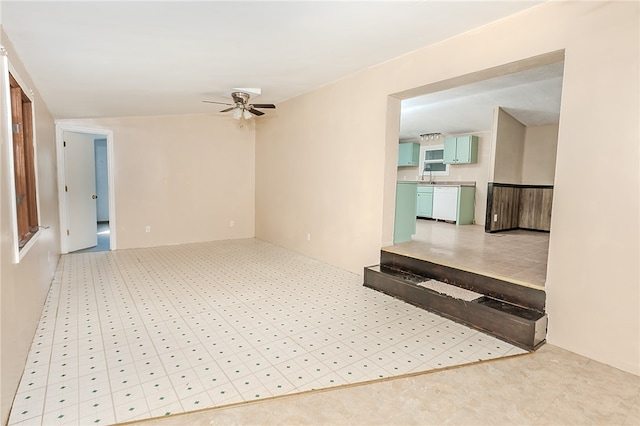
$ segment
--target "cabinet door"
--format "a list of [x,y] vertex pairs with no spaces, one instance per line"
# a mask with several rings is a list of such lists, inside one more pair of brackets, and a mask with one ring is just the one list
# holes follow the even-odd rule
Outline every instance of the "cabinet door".
[[478,140],[476,136],[469,135],[467,136],[456,137],[456,164],[462,164],[477,163],[477,140]]
[[471,136],[467,136],[465,137],[460,137],[456,138],[456,163],[471,163]]
[[468,135],[458,137],[446,138],[444,144],[444,163],[449,164],[468,164],[477,162],[478,139],[476,136]]
[[417,197],[417,216],[421,217],[432,218],[433,200],[433,194],[426,192],[418,192]]
[[418,166],[419,160],[419,154],[420,144],[416,143],[399,143],[398,160],[398,166],[411,166],[413,167]]
[[445,138],[444,143],[444,148],[443,163],[448,164],[455,164],[457,157],[457,142],[455,137],[450,138]]

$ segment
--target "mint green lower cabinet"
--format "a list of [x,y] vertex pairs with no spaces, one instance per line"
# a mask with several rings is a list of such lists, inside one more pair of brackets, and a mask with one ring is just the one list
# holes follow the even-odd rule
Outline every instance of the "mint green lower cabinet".
[[458,192],[457,217],[456,224],[459,225],[474,224],[475,198],[475,187],[461,186]]
[[398,182],[396,189],[395,221],[394,224],[394,244],[410,241],[412,236],[416,231],[417,190],[419,184],[412,182]]
[[417,216],[419,217],[432,218],[433,206],[433,187],[418,186],[417,199]]

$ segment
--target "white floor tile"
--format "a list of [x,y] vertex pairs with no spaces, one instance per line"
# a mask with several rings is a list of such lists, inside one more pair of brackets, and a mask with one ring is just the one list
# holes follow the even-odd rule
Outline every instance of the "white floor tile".
[[519,353],[523,350],[362,286],[361,277],[258,240],[251,239],[155,248],[63,255],[45,305],[8,424],[108,424],[170,414],[377,379]]
[[[39,419],[44,411],[46,387],[42,387],[31,389],[18,393],[15,397],[11,414],[11,421],[16,423],[21,422],[25,422],[32,419]],[[36,421],[32,420],[31,425]]]

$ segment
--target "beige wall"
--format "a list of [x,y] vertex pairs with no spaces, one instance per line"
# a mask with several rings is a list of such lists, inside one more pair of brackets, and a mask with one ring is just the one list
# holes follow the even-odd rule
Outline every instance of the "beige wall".
[[494,145],[493,173],[492,182],[518,184],[522,183],[522,170],[524,153],[525,131],[526,127],[520,122],[501,108],[497,108],[495,112],[498,117],[494,121],[495,125],[494,134],[495,134]]
[[[121,249],[250,237],[254,237],[255,193],[255,163],[253,122],[244,125],[228,116],[200,114],[195,115],[63,120],[55,122],[62,127],[71,125],[113,131],[114,144],[116,228],[117,249]],[[151,226],[151,232],[144,231],[146,226]]]
[[[368,90],[369,84],[350,84],[350,79],[279,105],[277,114],[258,123],[256,139],[256,236],[275,243],[360,273],[363,266],[376,263],[376,253],[380,250],[383,201],[380,195],[384,184],[385,162],[385,123],[387,95],[377,90]],[[364,103],[371,103],[363,109],[344,98],[347,92]],[[395,158],[390,159],[395,180],[397,157],[397,133],[396,129]],[[370,112],[380,120],[364,119]],[[396,124],[400,115],[395,115]]]
[[12,47],[4,32],[0,32],[0,44],[6,48],[9,60],[22,82],[30,89],[34,91],[36,128],[38,188],[41,225],[50,227],[43,231],[34,245],[18,264],[14,262],[13,248],[15,244],[13,236],[12,208],[9,202],[11,198],[10,165],[10,150],[11,142],[5,138],[8,124],[5,120],[4,100],[7,95],[4,87],[0,87],[2,118],[0,137],[0,246],[0,297],[1,307],[0,354],[1,400],[0,421],[3,423],[7,421],[13,398],[23,371],[28,353],[40,316],[59,256],[58,210],[56,185],[55,140],[53,120],[35,87]]
[[536,185],[553,185],[555,176],[556,158],[558,138],[558,130],[559,126],[555,124],[550,125],[532,126],[526,127],[525,134],[525,140],[523,157],[522,178],[522,183]]
[[[387,96],[559,50],[566,50],[547,284],[550,342],[573,351],[637,374],[640,370],[639,272],[637,265],[639,250],[638,99],[638,2],[548,2],[517,15],[369,69],[279,105],[278,116],[259,123],[256,145],[256,236],[362,274],[362,266],[378,263],[380,245],[389,243],[393,225],[394,182],[396,178],[398,107]],[[605,179],[594,182],[591,171],[583,165],[596,161],[617,165]],[[615,221],[601,213],[604,204],[615,214]],[[602,149],[602,140],[609,140],[606,152]],[[610,138],[614,128],[618,137]]]
[[[380,247],[392,239],[400,101],[390,95],[561,49],[566,51],[547,285],[550,342],[639,375],[640,330],[639,305],[639,176],[638,23],[639,5],[635,2],[549,2],[517,15],[362,72],[279,105],[276,113],[263,117],[255,134],[212,116],[154,117],[80,121],[75,124],[107,128],[114,131],[118,246],[124,248],[252,236],[254,218],[256,236],[361,274],[363,266],[378,263]],[[0,263],[2,416],[5,420],[59,254],[54,130],[52,121],[36,90],[38,130],[38,162],[42,224],[51,226],[19,265],[11,263],[11,238],[8,207],[7,142],[3,140],[0,152]],[[584,165],[597,161],[616,165],[603,180],[593,180],[591,170]],[[10,58],[24,80],[31,82],[8,45]],[[601,213],[604,204],[615,214],[615,221]],[[153,227],[150,234],[143,232],[146,225]],[[602,150],[602,141],[607,140],[607,150]],[[9,44],[3,33],[1,43]]]

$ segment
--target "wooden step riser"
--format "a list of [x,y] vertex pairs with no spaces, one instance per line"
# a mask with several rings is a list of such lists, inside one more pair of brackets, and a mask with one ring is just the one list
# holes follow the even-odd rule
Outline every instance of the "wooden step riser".
[[491,335],[528,350],[534,350],[544,343],[546,335],[547,321],[546,314],[534,312],[534,318],[529,319],[507,313],[507,312],[489,307],[475,301],[470,302],[444,295],[402,279],[380,272],[374,267],[364,269],[364,285],[420,307],[454,321],[483,331]]
[[381,250],[380,264],[387,267],[410,272],[415,274],[447,283],[516,305],[541,312],[545,312],[545,291],[517,284],[496,278],[462,270],[424,260],[389,252]]

